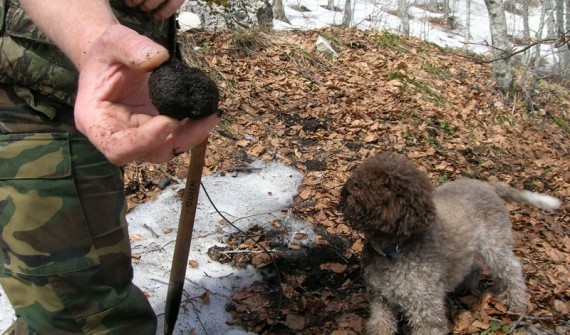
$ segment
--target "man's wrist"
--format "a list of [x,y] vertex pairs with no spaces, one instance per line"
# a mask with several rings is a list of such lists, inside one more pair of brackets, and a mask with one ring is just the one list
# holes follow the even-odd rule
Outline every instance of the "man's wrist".
[[82,62],[85,55],[102,33],[107,30],[110,26],[119,23],[110,6],[109,1],[101,0],[78,1],[58,0],[20,0],[21,5],[34,22],[68,57],[75,65],[80,70]]
[[[89,60],[90,58],[102,56],[101,53],[106,53],[113,52],[120,48],[124,43],[125,35],[122,39],[111,31],[118,28],[122,25],[117,22],[108,26],[97,36],[84,45],[76,65],[80,73],[84,66]],[[125,29],[129,28],[124,27]]]

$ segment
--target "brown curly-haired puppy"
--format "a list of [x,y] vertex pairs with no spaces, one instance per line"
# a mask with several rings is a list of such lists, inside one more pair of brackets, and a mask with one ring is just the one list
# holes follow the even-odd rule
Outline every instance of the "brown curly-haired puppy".
[[367,160],[355,169],[341,190],[340,207],[347,222],[362,232],[366,241],[363,257],[364,276],[368,286],[370,303],[370,317],[367,323],[367,333],[371,335],[389,335],[397,333],[399,317],[404,317],[413,335],[428,335],[449,334],[445,308],[446,293],[451,292],[462,283],[470,287],[477,282],[480,268],[476,257],[484,260],[492,276],[497,296],[514,311],[523,312],[526,308],[526,287],[520,264],[512,251],[511,228],[507,211],[502,200],[523,202],[552,211],[559,207],[561,201],[550,196],[470,179],[459,179],[434,189],[427,175],[405,158],[388,154],[379,154]]

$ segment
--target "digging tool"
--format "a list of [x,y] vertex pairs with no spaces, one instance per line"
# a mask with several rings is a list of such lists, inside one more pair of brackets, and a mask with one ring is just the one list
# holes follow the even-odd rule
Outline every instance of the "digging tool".
[[172,335],[177,320],[180,307],[190,248],[201,181],[202,172],[204,164],[207,144],[207,139],[192,149],[191,154],[186,185],[184,192],[182,205],[172,263],[169,284],[166,301],[164,325],[164,335]]

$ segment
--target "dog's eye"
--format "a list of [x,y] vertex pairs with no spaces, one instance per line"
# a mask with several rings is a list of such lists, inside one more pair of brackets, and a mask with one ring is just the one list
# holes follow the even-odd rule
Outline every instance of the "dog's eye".
[[352,193],[355,192],[360,189],[361,185],[360,181],[354,180],[349,183],[348,191]]
[[352,190],[356,190],[360,188],[361,185],[360,184],[358,181],[353,181],[350,185],[350,189]]

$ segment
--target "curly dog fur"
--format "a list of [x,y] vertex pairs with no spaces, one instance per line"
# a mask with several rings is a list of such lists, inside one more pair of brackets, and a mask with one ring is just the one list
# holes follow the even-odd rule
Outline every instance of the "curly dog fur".
[[502,200],[526,203],[552,211],[561,204],[558,199],[545,195],[470,179],[459,179],[434,189],[427,175],[406,158],[389,154],[379,154],[367,160],[355,169],[341,190],[340,206],[346,221],[363,233],[366,242],[363,254],[364,277],[368,285],[371,315],[367,323],[367,333],[371,335],[388,335],[397,333],[399,317],[404,317],[413,335],[431,335],[448,334],[449,330],[445,307],[446,294],[463,285],[473,289],[478,282],[481,265],[479,259],[483,260],[491,273],[496,295],[514,311],[522,312],[526,310],[526,288],[521,266],[512,250],[512,236],[508,213]]

